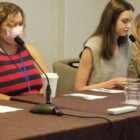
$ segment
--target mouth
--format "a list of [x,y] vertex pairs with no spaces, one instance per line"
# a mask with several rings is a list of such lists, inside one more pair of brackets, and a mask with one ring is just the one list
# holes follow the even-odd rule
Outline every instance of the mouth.
[[128,31],[124,31],[123,34],[128,34],[129,31],[127,30]]
[[124,30],[125,33],[128,33],[129,30]]

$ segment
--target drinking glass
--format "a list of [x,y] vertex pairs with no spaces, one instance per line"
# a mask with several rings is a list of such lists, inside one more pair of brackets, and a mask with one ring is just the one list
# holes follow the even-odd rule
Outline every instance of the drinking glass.
[[125,86],[125,103],[128,104],[136,105],[140,105],[140,82],[128,82]]

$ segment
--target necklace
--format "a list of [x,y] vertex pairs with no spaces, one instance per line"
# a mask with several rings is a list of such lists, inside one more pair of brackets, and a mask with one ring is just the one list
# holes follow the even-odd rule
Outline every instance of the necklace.
[[30,82],[29,83],[29,78],[25,64],[22,56],[20,50],[18,54],[19,55],[20,61],[22,65],[22,68],[19,67],[15,62],[10,55],[9,56],[5,49],[1,46],[0,45],[1,48],[4,52],[7,57],[8,55],[8,57],[11,61],[17,68],[22,74],[26,81],[27,86],[29,93],[31,93]]

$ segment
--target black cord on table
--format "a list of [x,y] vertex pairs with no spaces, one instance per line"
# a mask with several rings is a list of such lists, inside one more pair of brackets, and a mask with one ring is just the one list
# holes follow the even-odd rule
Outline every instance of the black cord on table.
[[99,118],[107,121],[112,125],[113,125],[112,121],[104,117],[96,116],[85,116],[75,115],[71,114],[63,113],[63,115],[75,117],[80,118]]

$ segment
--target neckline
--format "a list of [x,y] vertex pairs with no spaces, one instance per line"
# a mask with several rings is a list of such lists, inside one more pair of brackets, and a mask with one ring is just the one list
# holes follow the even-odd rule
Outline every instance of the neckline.
[[[13,54],[8,54],[8,56],[15,56],[19,54],[20,51],[21,53],[21,49],[19,48],[17,48],[16,52]],[[3,50],[1,46],[0,45],[1,51],[0,49],[0,54],[5,55],[3,56],[7,56],[7,53],[6,55],[4,51],[1,50]]]

